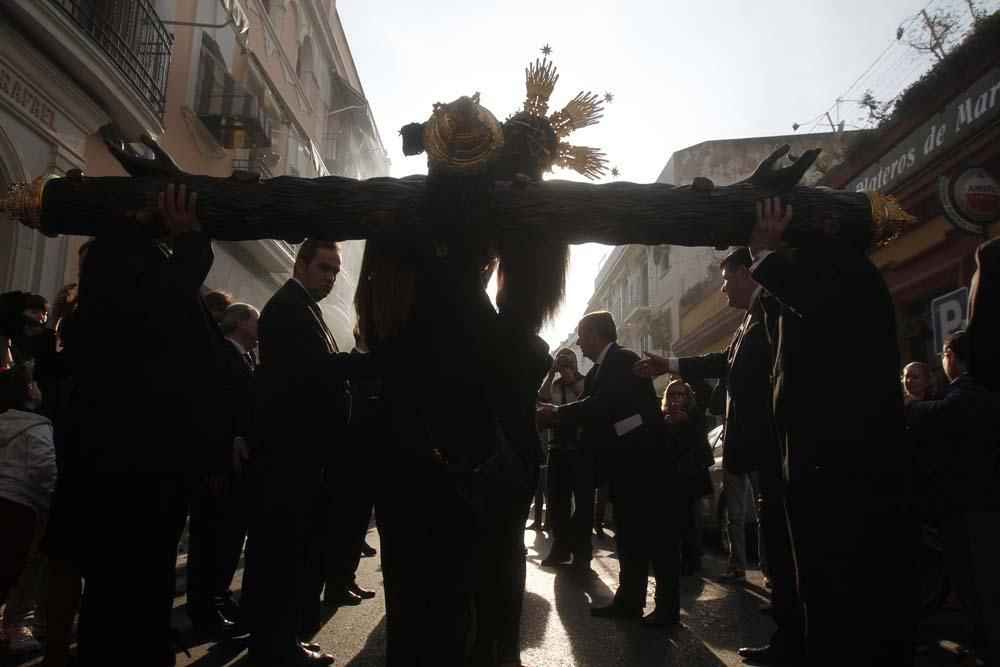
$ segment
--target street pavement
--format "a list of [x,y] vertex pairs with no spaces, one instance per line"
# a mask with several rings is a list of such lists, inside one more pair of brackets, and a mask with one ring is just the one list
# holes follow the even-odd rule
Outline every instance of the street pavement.
[[[713,667],[743,665],[736,652],[738,647],[765,644],[774,628],[772,621],[758,610],[768,601],[759,570],[749,570],[746,585],[726,585],[717,581],[727,565],[721,554],[708,550],[701,575],[681,578],[682,626],[669,630],[641,629],[637,622],[590,618],[589,606],[609,603],[617,586],[618,564],[609,541],[596,540],[592,573],[582,573],[566,568],[543,568],[539,564],[551,545],[550,535],[526,530],[527,582],[522,625],[522,662],[528,667],[596,666],[658,667],[676,665]],[[381,667],[384,663],[385,623],[381,571],[378,557],[362,559],[356,578],[362,587],[378,591],[377,597],[356,607],[345,607],[330,613],[315,641],[338,659],[335,664],[353,667]],[[174,626],[178,627],[191,655],[178,652],[178,666],[198,667],[247,665],[245,638],[217,644],[194,639],[184,610],[185,596],[175,598]],[[917,667],[960,665],[955,638],[962,638],[962,614],[944,609],[926,622],[924,651],[917,660]],[[462,558],[462,545],[442,544],[440,558]],[[178,588],[183,591],[186,559],[182,554],[178,561]],[[378,533],[373,527],[368,533],[368,542],[378,548]],[[845,619],[844,638],[850,642],[850,619]],[[651,579],[647,611],[653,607]],[[37,658],[20,664],[30,666],[41,664]],[[865,664],[862,652],[857,664]]]
[[[765,643],[774,626],[769,619],[758,612],[765,599],[759,571],[751,572],[747,586],[732,587],[713,582],[713,577],[725,571],[724,559],[708,555],[704,577],[689,577],[682,579],[682,627],[671,631],[643,630],[634,622],[590,618],[589,605],[609,603],[617,586],[618,563],[610,549],[613,542],[596,540],[592,574],[585,574],[566,568],[541,568],[538,563],[547,553],[551,541],[548,534],[525,531],[528,571],[522,626],[522,660],[528,667],[588,665],[641,667],[679,664],[696,666],[739,665],[737,647]],[[315,640],[338,659],[336,664],[354,667],[384,666],[385,626],[381,571],[377,557],[363,559],[357,575],[360,586],[378,591],[378,597],[357,607],[341,608],[331,615]],[[191,658],[179,653],[178,664],[194,666],[239,665],[245,663],[245,642],[235,641],[217,645],[200,643],[189,646]],[[183,611],[184,597],[176,600],[175,623],[190,640],[189,626]],[[441,558],[461,557],[461,545],[441,545]],[[378,547],[378,534],[373,528],[368,535],[369,544]],[[647,609],[652,609],[652,585]]]

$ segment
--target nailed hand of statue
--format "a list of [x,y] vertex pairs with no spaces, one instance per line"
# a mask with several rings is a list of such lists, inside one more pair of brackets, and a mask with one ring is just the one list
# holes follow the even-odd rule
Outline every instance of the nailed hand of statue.
[[807,151],[793,161],[790,165],[776,169],[775,165],[779,159],[787,155],[790,149],[789,145],[785,144],[774,151],[762,161],[750,176],[739,183],[762,188],[772,188],[778,191],[790,189],[796,186],[823,150],[817,147]]
[[127,172],[133,177],[154,176],[179,177],[187,175],[161,147],[149,135],[144,133],[140,138],[141,142],[153,152],[155,158],[151,159],[142,157],[126,142],[118,142],[105,138],[105,143],[112,154]]

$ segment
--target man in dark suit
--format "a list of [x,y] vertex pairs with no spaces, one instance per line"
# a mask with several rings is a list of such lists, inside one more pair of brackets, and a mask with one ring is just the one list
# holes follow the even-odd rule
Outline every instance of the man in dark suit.
[[78,660],[81,665],[174,665],[171,623],[176,556],[192,483],[207,467],[205,444],[218,442],[228,427],[214,403],[224,391],[222,335],[198,293],[213,262],[211,240],[201,229],[195,214],[196,195],[170,185],[160,199],[164,234],[156,240],[143,228],[95,239],[82,266],[73,358],[74,385],[69,408],[68,447],[80,461],[80,477],[87,480],[87,493],[80,496],[80,517],[86,517],[80,554],[86,585],[80,614]]
[[260,365],[256,376],[257,402],[255,432],[250,451],[252,505],[248,566],[252,585],[251,656],[260,665],[319,665],[332,663],[334,657],[318,651],[318,646],[300,644],[301,633],[310,634],[318,629],[323,500],[322,481],[332,451],[343,437],[351,410],[348,378],[371,363],[367,355],[341,354],[317,304],[331,292],[342,264],[338,244],[309,239],[299,247],[292,278],[268,301],[259,319]]
[[[846,664],[860,660],[870,664],[911,664],[915,597],[912,558],[916,544],[910,504],[910,455],[904,428],[894,307],[884,280],[863,249],[831,233],[795,249],[782,247],[781,237],[794,212],[775,199],[757,203],[757,222],[751,236],[752,276],[772,297],[764,308],[774,359],[772,371],[772,413],[778,442],[783,451],[788,517],[797,571],[798,588],[805,615],[807,661],[813,665]],[[829,217],[811,222],[832,232],[837,229],[837,220]]]
[[[667,372],[680,373],[685,381],[707,378],[720,378],[726,381],[725,412],[726,416],[723,446],[723,469],[736,477],[757,471],[760,489],[759,515],[767,555],[769,576],[773,584],[772,595],[773,617],[778,628],[767,648],[740,648],[740,655],[759,664],[777,664],[796,661],[803,649],[801,612],[795,588],[795,574],[784,506],[784,486],[781,476],[781,456],[770,422],[770,386],[771,352],[764,320],[761,287],[750,275],[751,258],[746,247],[733,251],[722,260],[722,290],[731,306],[746,312],[727,350],[695,357],[665,358],[649,353],[634,368],[641,376],[657,376]],[[745,486],[737,486],[741,494],[745,492]]]
[[237,303],[229,306],[223,313],[219,324],[226,341],[224,348],[227,392],[218,398],[219,408],[231,425],[217,446],[210,473],[194,492],[190,512],[190,537],[188,563],[187,613],[196,632],[205,635],[223,635],[235,632],[240,610],[229,591],[247,533],[246,498],[242,469],[247,459],[247,445],[253,426],[255,361],[253,353],[258,341],[258,311],[247,304]]
[[1000,523],[1000,393],[989,390],[968,372],[971,335],[966,331],[957,331],[945,340],[941,357],[943,368],[950,382],[942,399],[921,401],[909,396],[906,403],[907,425],[917,436],[934,443],[933,458],[937,494],[929,500],[942,512],[941,533],[951,583],[971,626],[970,638],[977,658],[989,665],[1000,664],[1000,580],[995,563],[995,555],[1000,545],[996,528]]
[[610,479],[616,520],[616,538],[620,565],[619,588],[611,605],[591,608],[591,615],[599,617],[640,618],[645,604],[649,564],[653,565],[656,582],[656,609],[642,620],[646,626],[664,626],[679,623],[679,503],[671,498],[674,453],[651,379],[639,378],[631,369],[639,359],[635,353],[616,344],[617,332],[613,318],[609,312],[593,312],[579,322],[577,344],[594,365],[585,378],[583,396],[580,400],[559,406],[539,404],[539,417],[542,423],[575,423],[581,428],[581,445],[598,451],[599,465]]

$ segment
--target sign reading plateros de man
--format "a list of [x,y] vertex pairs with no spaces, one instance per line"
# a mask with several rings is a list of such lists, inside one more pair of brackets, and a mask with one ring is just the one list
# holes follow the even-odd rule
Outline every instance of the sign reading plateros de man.
[[962,93],[950,101],[945,108],[909,135],[843,188],[848,191],[873,190],[888,195],[901,183],[920,170],[940,154],[945,152],[971,134],[1000,118],[1000,67],[995,67]]

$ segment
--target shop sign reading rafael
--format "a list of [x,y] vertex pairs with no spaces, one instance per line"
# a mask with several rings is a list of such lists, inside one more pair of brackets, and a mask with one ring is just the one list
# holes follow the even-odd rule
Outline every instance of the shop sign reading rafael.
[[47,102],[28,84],[15,73],[0,62],[0,95],[21,109],[47,129],[55,133],[59,132],[57,125],[57,111]]
[[874,190],[884,194],[889,193],[905,179],[918,172],[935,158],[972,134],[1000,117],[1000,67],[996,67],[947,104],[944,109],[909,135],[874,164],[845,186],[844,190]]
[[983,225],[1000,220],[1000,185],[991,173],[982,168],[974,167],[960,171],[952,178],[941,176],[938,182],[940,199],[948,218],[956,227],[974,234],[983,234]]

